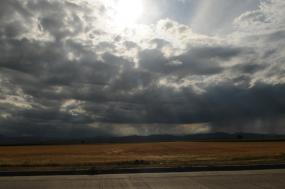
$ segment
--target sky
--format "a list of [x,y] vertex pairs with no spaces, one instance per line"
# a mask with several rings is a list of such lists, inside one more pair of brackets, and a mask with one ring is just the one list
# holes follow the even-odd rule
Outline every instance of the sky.
[[0,136],[19,137],[84,137],[146,135],[160,134],[181,135],[218,132],[237,133],[285,134],[285,0],[95,0],[0,0]]

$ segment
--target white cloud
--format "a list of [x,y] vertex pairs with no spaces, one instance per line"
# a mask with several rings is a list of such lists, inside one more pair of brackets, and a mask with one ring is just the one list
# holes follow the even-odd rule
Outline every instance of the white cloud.
[[234,21],[235,25],[239,31],[247,32],[255,34],[264,34],[278,30],[284,30],[285,28],[285,15],[284,11],[285,7],[285,2],[282,0],[266,0],[268,1],[263,1],[257,10],[249,11],[242,14]]

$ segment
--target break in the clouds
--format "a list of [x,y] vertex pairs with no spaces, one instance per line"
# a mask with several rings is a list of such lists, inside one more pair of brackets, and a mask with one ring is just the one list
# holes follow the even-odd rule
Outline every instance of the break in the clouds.
[[189,0],[179,1],[165,0],[159,1],[139,0],[1,0],[0,5],[0,136],[39,136],[84,137],[164,134],[186,134],[212,132],[245,132],[268,133],[285,133],[284,123],[285,105],[285,2],[281,0],[205,0],[199,1]]

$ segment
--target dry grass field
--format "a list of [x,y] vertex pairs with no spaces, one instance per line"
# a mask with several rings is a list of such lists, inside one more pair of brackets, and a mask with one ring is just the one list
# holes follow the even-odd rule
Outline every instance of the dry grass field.
[[104,144],[82,145],[62,145],[40,146],[0,147],[0,167],[35,167],[72,166],[159,166],[183,166],[199,164],[208,164],[247,163],[274,162],[285,162],[285,142],[164,142],[162,143],[148,143],[126,144]]

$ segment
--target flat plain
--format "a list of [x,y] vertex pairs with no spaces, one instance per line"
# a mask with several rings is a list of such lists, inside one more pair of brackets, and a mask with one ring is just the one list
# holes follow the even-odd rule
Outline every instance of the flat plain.
[[0,167],[33,167],[69,167],[87,166],[134,167],[144,166],[151,167],[174,167],[181,166],[221,164],[233,164],[268,163],[278,163],[285,162],[285,142],[280,141],[278,142],[161,142],[151,143],[93,144],[71,145],[53,145],[31,146],[0,146]]

